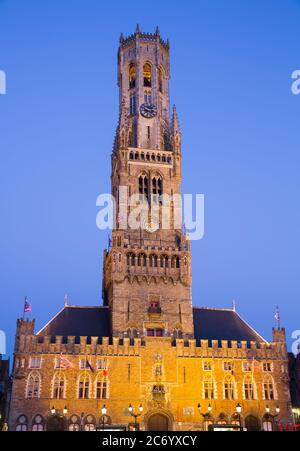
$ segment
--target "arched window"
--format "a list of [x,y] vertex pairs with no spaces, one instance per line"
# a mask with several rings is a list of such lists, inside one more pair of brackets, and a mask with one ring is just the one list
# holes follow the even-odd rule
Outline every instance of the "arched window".
[[145,175],[141,175],[139,178],[139,193],[141,196],[145,196],[142,198],[145,199],[148,201],[149,197],[149,186],[148,177]]
[[235,398],[235,381],[233,377],[229,375],[227,375],[224,380],[224,398],[228,400],[234,400]]
[[263,431],[269,432],[273,431],[273,423],[271,417],[267,414],[263,416],[263,421],[262,425]]
[[96,426],[96,420],[94,416],[92,415],[87,415],[84,420],[84,430],[87,431],[94,431]]
[[181,339],[183,337],[183,333],[181,329],[180,328],[176,328],[173,333],[174,339]]
[[156,267],[157,269],[158,265],[158,259],[157,255],[150,255],[150,267]]
[[65,379],[65,375],[61,372],[59,372],[54,375],[52,389],[52,398],[55,399],[64,399],[65,397],[65,385],[66,387]]
[[127,266],[130,267],[135,265],[135,255],[133,253],[129,253],[128,255],[127,253]]
[[151,65],[149,63],[145,63],[143,67],[143,71],[144,87],[151,87],[152,85],[151,69]]
[[127,329],[127,336],[130,340],[134,340],[138,335],[137,329],[135,327],[131,327]]
[[17,420],[16,425],[16,431],[27,431],[28,429],[28,420],[26,416],[24,415],[20,415]]
[[72,415],[69,421],[69,431],[80,431],[80,418],[76,415]]
[[155,195],[161,196],[163,192],[162,185],[162,181],[161,177],[153,177],[152,182],[152,194]]
[[206,399],[210,400],[215,399],[216,395],[215,390],[216,388],[214,378],[212,375],[213,374],[206,375],[203,381],[203,395],[204,399]]
[[140,267],[144,266],[142,267],[146,267],[146,255],[144,254],[139,254],[138,257],[138,266]]
[[129,67],[129,88],[131,89],[135,88],[136,84],[136,68],[134,64],[131,64]]
[[245,376],[243,385],[244,397],[245,400],[252,400],[256,399],[256,389],[255,382],[253,377],[249,375],[248,375],[246,376]]
[[86,372],[79,377],[78,384],[78,398],[81,399],[88,399],[90,394],[89,392],[90,390],[90,377]]
[[160,264],[161,268],[168,268],[168,264],[169,260],[168,256],[164,255],[162,255],[160,259]]
[[35,372],[31,372],[28,377],[27,382],[26,397],[29,398],[38,398],[40,397],[40,393],[41,379],[39,374]]
[[275,399],[275,395],[274,382],[272,376],[268,375],[267,377],[266,375],[263,381],[263,398],[266,400],[273,400]]
[[108,399],[109,391],[109,382],[106,376],[103,376],[103,374],[100,374],[96,380],[96,399]]
[[180,258],[177,256],[173,256],[172,259],[172,268],[174,268],[175,270],[175,268],[179,269],[180,267]]
[[163,91],[163,73],[161,68],[159,68],[158,71],[158,82],[159,92],[162,93]]
[[44,418],[40,415],[36,415],[33,420],[32,425],[32,431],[44,431],[45,427],[45,423]]

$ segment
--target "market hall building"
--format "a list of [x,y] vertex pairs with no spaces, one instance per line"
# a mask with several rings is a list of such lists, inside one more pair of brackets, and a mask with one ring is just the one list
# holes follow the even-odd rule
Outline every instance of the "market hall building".
[[[262,337],[240,317],[235,309],[193,308],[191,292],[192,281],[190,240],[179,221],[181,211],[176,202],[170,201],[169,227],[164,227],[163,196],[175,197],[181,194],[181,132],[176,108],[170,109],[169,87],[170,71],[170,42],[162,40],[158,28],[154,34],[144,33],[137,27],[136,32],[127,38],[121,35],[118,56],[118,78],[120,113],[112,155],[112,194],[116,200],[116,218],[110,248],[104,252],[103,277],[103,305],[92,307],[71,306],[66,302],[62,310],[39,331],[35,331],[35,322],[21,319],[17,321],[9,426],[10,430],[92,430],[96,428],[137,429],[161,431],[208,430],[212,427],[232,427],[250,430],[272,430],[292,422],[285,329],[274,329],[271,343]],[[127,196],[137,195],[143,204],[158,212],[154,217],[148,213],[137,229],[126,221],[133,209],[120,199],[125,187]]]

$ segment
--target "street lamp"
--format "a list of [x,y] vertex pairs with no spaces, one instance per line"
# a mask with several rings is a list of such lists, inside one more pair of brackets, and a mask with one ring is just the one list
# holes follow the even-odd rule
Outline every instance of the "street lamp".
[[104,431],[105,427],[105,419],[107,412],[106,404],[105,406],[104,404],[101,410],[102,416],[102,428]]
[[268,418],[270,418],[272,421],[272,429],[273,431],[276,424],[276,422],[275,420],[278,416],[280,412],[280,408],[277,404],[275,411],[276,411],[276,414],[274,415],[270,413],[271,411],[271,410],[268,404],[266,407],[266,411]]
[[135,421],[135,423],[134,428],[136,432],[138,429],[138,425],[137,418],[141,416],[143,412],[143,408],[142,404],[140,404],[139,409],[139,413],[134,413],[134,410],[132,405],[130,402],[128,409],[131,416],[134,417]]
[[236,411],[238,416],[239,425],[240,427],[240,431],[242,431],[241,416],[242,408],[240,404],[238,403],[236,407]]
[[212,411],[212,407],[210,403],[208,406],[208,412],[210,413]]
[[56,414],[56,410],[54,406],[51,408],[51,414],[54,415]]
[[63,415],[67,415],[68,411],[67,406],[65,406],[63,410]]

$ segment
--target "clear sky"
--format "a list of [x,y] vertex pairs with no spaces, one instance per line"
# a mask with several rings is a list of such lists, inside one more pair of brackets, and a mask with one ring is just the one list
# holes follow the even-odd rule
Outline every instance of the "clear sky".
[[300,290],[299,133],[300,97],[291,93],[291,73],[300,67],[299,38],[300,0],[154,0],[150,1],[48,0],[0,0],[0,68],[7,74],[7,94],[0,96],[0,200],[1,204],[0,241],[0,328],[7,333],[9,354],[12,350],[16,319],[22,315],[24,296],[30,297],[37,330],[62,307],[66,292],[71,304],[96,305],[101,303],[102,252],[107,243],[107,233],[96,229],[96,199],[99,194],[110,190],[110,157],[118,114],[118,93],[116,84],[118,39],[121,31],[126,35],[132,33],[138,21],[143,31],[153,32],[158,24],[163,38],[170,38],[172,62],[171,99],[177,106],[183,133],[183,192],[205,194],[205,238],[192,244],[193,260],[193,304],[199,306],[229,307],[235,298],[239,313],[263,335],[270,340],[276,305],[280,306],[282,320],[289,338],[293,330],[300,329]]

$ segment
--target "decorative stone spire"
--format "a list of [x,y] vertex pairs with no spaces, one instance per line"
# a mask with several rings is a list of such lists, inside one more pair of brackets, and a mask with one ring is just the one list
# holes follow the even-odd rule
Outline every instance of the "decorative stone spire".
[[156,28],[155,34],[158,36],[160,35],[160,31],[158,25]]
[[181,131],[178,116],[176,107],[174,104],[173,108],[172,123],[172,127],[173,133],[179,132],[177,133],[181,134]]
[[65,294],[64,301],[64,306],[67,307],[68,305],[68,296],[69,295]]
[[124,36],[122,32],[121,31],[120,39],[120,43],[123,43],[124,39]]
[[140,28],[139,24],[137,24],[136,29],[136,34],[140,34]]

